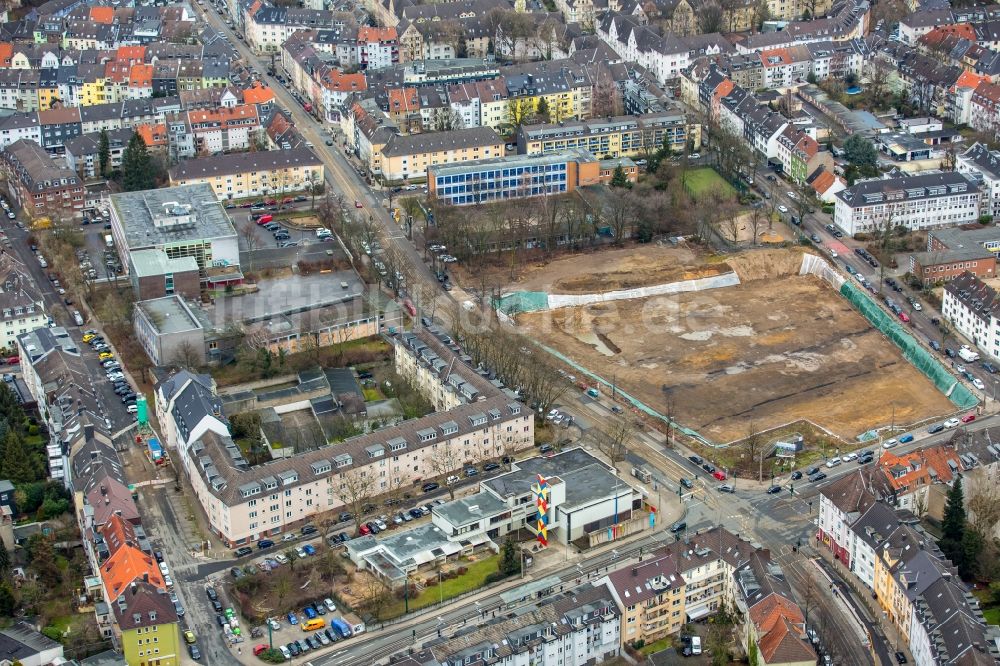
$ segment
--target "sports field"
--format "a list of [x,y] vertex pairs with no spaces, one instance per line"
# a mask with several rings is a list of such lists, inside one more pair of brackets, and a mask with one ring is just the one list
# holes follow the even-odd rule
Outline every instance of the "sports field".
[[685,174],[685,186],[691,195],[697,198],[716,192],[720,192],[725,196],[735,196],[736,192],[734,188],[717,173],[713,168],[707,167],[703,167],[689,171]]

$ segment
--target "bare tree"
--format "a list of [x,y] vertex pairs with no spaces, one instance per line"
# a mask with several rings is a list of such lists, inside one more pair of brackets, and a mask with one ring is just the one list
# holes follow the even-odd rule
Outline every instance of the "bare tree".
[[725,206],[721,209],[716,211],[718,218],[717,227],[719,235],[728,242],[735,246],[739,244],[741,232],[744,228],[742,218],[742,210],[736,206]]
[[757,430],[755,422],[751,420],[748,425],[747,433],[742,443],[742,449],[744,458],[747,462],[747,469],[753,469],[754,463],[757,463],[758,475],[758,482],[762,481],[763,476],[762,469],[762,463],[764,450],[764,439],[762,434]]
[[599,450],[607,456],[614,465],[625,460],[628,448],[637,432],[639,425],[624,413],[613,418],[602,428],[598,428],[596,436]]
[[[427,463],[434,476],[444,476],[457,469],[460,463],[456,458],[456,452],[449,441],[444,441],[433,444]],[[454,484],[445,482],[449,493],[450,499],[454,500]]]
[[757,245],[760,234],[767,220],[766,214],[761,207],[753,206],[746,218],[747,224],[751,234],[751,246]]
[[257,226],[255,222],[250,219],[248,219],[241,223],[239,230],[240,238],[247,250],[248,266],[247,268],[249,272],[253,272],[253,266],[254,254],[259,245],[259,239],[257,235]]
[[890,92],[889,85],[890,78],[895,71],[891,64],[882,58],[876,55],[866,61],[865,73],[867,74],[869,98],[875,108],[883,108],[887,97]]
[[193,343],[189,340],[185,340],[180,343],[174,351],[171,360],[174,364],[180,367],[193,369],[199,367],[202,363],[202,355]]
[[374,573],[368,572],[364,579],[363,588],[363,608],[377,621],[381,620],[381,615],[391,600],[390,590]]
[[356,534],[360,528],[364,513],[364,508],[377,493],[376,482],[375,478],[367,474],[359,468],[354,468],[339,474],[340,484],[337,492],[337,496],[354,518]]
[[722,32],[725,26],[726,18],[725,13],[721,5],[716,2],[707,2],[702,5],[697,14],[697,21],[700,32],[704,34]]

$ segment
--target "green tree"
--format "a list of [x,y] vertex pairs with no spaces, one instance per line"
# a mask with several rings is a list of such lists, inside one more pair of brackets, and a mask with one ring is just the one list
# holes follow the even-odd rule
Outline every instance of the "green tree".
[[32,464],[31,458],[22,437],[18,433],[10,431],[4,441],[4,447],[3,458],[0,462],[0,467],[3,477],[7,478],[16,483],[34,482],[38,478]]
[[757,646],[754,638],[750,635],[747,648],[748,662],[750,666],[758,666],[759,662],[759,658]]
[[109,138],[106,130],[102,129],[100,133],[98,157],[99,159],[99,172],[102,177],[107,177],[110,165],[110,147]]
[[520,572],[521,568],[521,558],[516,544],[512,538],[508,537],[503,546],[501,552],[501,557],[498,566],[499,572],[505,576],[511,576]]
[[0,583],[5,583],[9,582],[10,574],[12,566],[9,552],[8,552],[6,547],[2,540],[0,540]]
[[872,141],[855,133],[849,137],[844,143],[843,147],[846,157],[850,164],[858,168],[862,175],[869,176],[877,173],[877,152]]
[[975,529],[965,529],[962,538],[960,546],[960,551],[961,555],[957,563],[958,573],[963,580],[969,581],[973,581],[977,579],[979,572],[979,558],[985,544],[981,535]]
[[948,494],[941,527],[942,533],[939,545],[946,556],[957,566],[961,566],[963,536],[966,530],[966,514],[964,506],[964,495],[961,476],[958,476]]
[[0,583],[0,616],[11,618],[17,606],[17,601],[9,584],[5,582]]
[[548,122],[549,118],[549,106],[546,99],[543,97],[539,99],[535,112],[537,117],[543,121]]
[[40,583],[50,589],[57,587],[62,577],[56,562],[55,552],[52,540],[38,532],[30,537],[27,544],[27,550],[32,568],[37,575]]
[[133,133],[122,156],[122,186],[125,191],[138,191],[151,189],[155,188],[155,168],[145,143],[141,136],[137,133]]
[[620,164],[615,167],[610,184],[614,187],[630,188],[631,184],[628,179],[623,166]]

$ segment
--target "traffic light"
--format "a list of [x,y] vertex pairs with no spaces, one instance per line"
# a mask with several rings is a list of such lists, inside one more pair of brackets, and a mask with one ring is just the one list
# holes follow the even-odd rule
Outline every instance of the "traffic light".
[[790,483],[788,487],[789,489],[790,495],[794,495],[794,485]]

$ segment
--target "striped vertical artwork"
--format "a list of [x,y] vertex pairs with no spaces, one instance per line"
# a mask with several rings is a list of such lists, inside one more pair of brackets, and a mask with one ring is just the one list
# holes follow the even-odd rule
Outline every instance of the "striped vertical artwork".
[[535,497],[537,511],[536,524],[536,536],[538,541],[543,547],[547,546],[547,535],[548,515],[550,488],[545,478],[539,474],[537,476],[537,483],[533,486],[532,490]]

